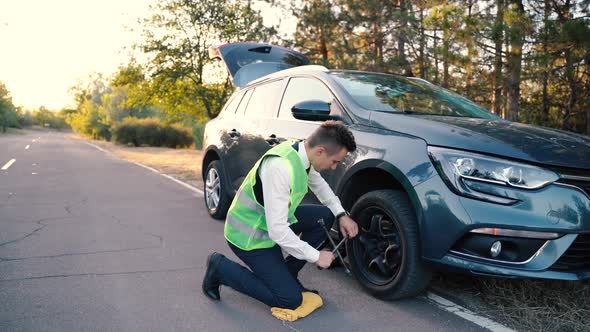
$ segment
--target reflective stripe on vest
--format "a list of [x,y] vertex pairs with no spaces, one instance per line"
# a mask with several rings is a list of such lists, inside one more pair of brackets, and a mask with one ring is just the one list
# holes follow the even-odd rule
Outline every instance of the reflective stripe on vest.
[[234,228],[242,233],[247,235],[252,238],[260,240],[270,240],[268,232],[261,229],[255,229],[250,226],[245,224],[241,222],[236,218],[230,215],[227,215],[226,222]]
[[[270,238],[267,231],[260,229],[255,229],[250,226],[245,224],[241,222],[236,218],[230,215],[227,215],[226,222],[234,228],[238,230],[244,234],[246,234],[253,238],[260,240],[270,240]],[[293,218],[290,218],[289,221],[290,224],[297,220]]]
[[265,214],[265,212],[264,207],[263,207],[250,197],[241,190],[239,190],[236,196],[237,196],[237,200],[239,200],[243,205],[251,210],[253,210],[260,214]]

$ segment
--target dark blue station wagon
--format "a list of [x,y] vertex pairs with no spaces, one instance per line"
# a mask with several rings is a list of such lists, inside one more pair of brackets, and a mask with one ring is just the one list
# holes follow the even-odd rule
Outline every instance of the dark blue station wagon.
[[359,225],[359,236],[347,242],[345,253],[354,276],[367,291],[380,298],[397,299],[415,295],[428,286],[434,268],[448,267],[479,275],[575,280],[590,278],[590,138],[572,133],[510,122],[500,118],[466,98],[421,79],[377,73],[328,69],[321,66],[309,65],[309,60],[300,53],[273,45],[254,43],[235,43],[212,48],[209,53],[225,62],[237,88],[218,116],[207,124],[204,139],[203,177],[205,185],[205,204],[212,218],[223,219],[234,195],[250,169],[266,150],[286,140],[305,138],[326,119],[340,119],[354,132],[358,148],[335,169],[322,174]]

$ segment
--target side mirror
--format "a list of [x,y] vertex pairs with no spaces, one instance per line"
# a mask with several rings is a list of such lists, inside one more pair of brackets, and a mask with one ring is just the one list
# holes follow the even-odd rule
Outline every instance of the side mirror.
[[307,101],[299,102],[292,107],[291,111],[294,118],[302,120],[317,121],[323,121],[333,119],[333,116],[330,115],[330,104],[323,101],[317,100],[309,100]]

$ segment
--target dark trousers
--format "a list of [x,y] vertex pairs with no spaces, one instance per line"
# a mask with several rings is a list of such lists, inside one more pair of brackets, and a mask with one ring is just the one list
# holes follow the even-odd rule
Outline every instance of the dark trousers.
[[[276,245],[271,248],[246,251],[240,249],[228,242],[231,249],[250,269],[243,266],[227,258],[223,258],[219,263],[217,271],[217,276],[222,284],[230,287],[237,291],[254,298],[272,307],[295,309],[302,303],[302,286],[296,277],[307,261],[297,259],[289,255],[284,259],[280,246]],[[320,205],[301,205],[296,209],[295,215],[299,221],[290,227],[296,234],[300,234],[301,239],[315,248],[319,248],[327,238],[325,232],[317,222],[322,217],[328,229],[330,229],[334,220],[334,216],[328,208]]]

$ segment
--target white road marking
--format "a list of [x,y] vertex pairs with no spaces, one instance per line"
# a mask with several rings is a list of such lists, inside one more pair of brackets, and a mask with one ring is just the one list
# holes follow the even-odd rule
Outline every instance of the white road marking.
[[97,149],[103,152],[111,154],[110,152],[94,144],[86,142],[83,143],[85,143],[96,148]]
[[25,148],[25,150],[28,150],[30,147],[30,145],[27,145]]
[[33,172],[32,171],[32,175],[37,175],[39,173]]
[[7,170],[16,160],[14,159],[12,159],[4,165],[1,169],[2,170]]
[[439,307],[462,318],[474,323],[493,332],[515,332],[515,331],[507,327],[488,318],[479,315],[451,301],[430,292],[425,295],[428,299]]
[[[204,195],[203,191],[189,184],[175,178],[169,175],[162,173],[156,169],[153,168],[142,164],[137,162],[129,161],[127,162],[129,162],[149,170],[160,175],[169,179],[183,186],[200,195]],[[87,142],[83,142],[98,149],[99,150],[109,154],[113,155],[111,152],[104,149],[94,144]]]
[[[428,292],[426,296],[428,300],[444,310],[445,310],[471,322],[477,325],[487,329],[493,332],[515,332],[515,331],[507,327],[488,318],[479,315],[451,301],[430,292]],[[136,165],[144,168],[161,175],[201,195],[204,195],[203,191],[193,186],[166,174],[164,174],[153,168],[136,162],[130,162]],[[94,147],[104,152],[111,154],[109,151],[105,150],[98,146],[91,143],[85,142],[85,143]]]
[[33,139],[32,142],[35,142],[36,140],[37,139]]

